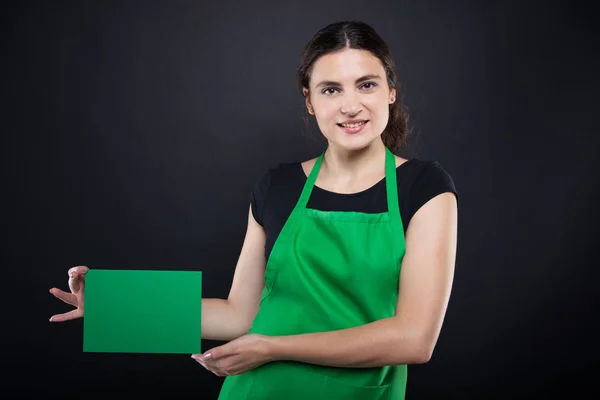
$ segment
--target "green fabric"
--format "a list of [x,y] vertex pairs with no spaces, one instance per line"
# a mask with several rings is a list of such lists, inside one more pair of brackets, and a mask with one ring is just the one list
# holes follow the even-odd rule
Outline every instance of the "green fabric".
[[171,353],[192,354],[201,353],[201,303],[202,273],[197,271],[114,270],[89,269],[85,279],[85,317],[83,321],[83,352],[153,353]]
[[[325,153],[320,155],[309,175],[297,204],[285,224],[273,248],[266,267],[265,284],[258,313],[249,332],[272,336],[280,336],[337,330],[355,327],[394,315],[397,301],[401,263],[406,247],[399,209],[394,155],[386,148],[386,185],[388,212],[373,214],[356,212],[323,211],[306,208]],[[407,373],[406,365],[365,368],[330,367],[291,361],[274,361],[242,374],[226,377],[218,400],[314,400],[319,399],[336,400],[400,400],[404,399]]]

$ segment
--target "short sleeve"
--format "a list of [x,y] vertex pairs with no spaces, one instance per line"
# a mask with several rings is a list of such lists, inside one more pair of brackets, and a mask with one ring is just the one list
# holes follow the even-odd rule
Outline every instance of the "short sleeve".
[[409,213],[408,220],[410,220],[414,215],[423,205],[436,196],[442,193],[449,192],[454,193],[458,200],[458,193],[453,180],[449,173],[443,168],[439,162],[435,161],[428,161],[418,174],[410,190],[409,199]]
[[263,226],[263,213],[267,195],[269,189],[271,178],[271,174],[270,169],[258,179],[255,184],[251,192],[250,200],[252,213],[257,223]]

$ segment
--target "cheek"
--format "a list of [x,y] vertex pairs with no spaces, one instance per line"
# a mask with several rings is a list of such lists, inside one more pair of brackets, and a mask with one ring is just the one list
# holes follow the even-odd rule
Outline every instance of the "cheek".
[[389,116],[390,105],[387,101],[387,98],[373,98],[368,101],[364,103],[369,110],[374,119],[379,120],[386,120]]
[[335,119],[337,115],[337,112],[339,108],[333,101],[328,102],[324,101],[318,102],[313,103],[313,111],[317,119],[323,122],[325,122],[330,119]]
[[367,108],[373,112],[382,113],[380,112],[386,108],[384,107],[388,107],[387,98],[383,96],[379,95],[374,95],[376,96],[370,96],[365,98],[363,102],[363,103]]

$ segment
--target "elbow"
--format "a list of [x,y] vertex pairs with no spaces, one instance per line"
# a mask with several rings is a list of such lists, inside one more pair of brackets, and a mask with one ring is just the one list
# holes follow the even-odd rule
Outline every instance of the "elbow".
[[436,342],[435,340],[430,340],[422,336],[417,342],[416,349],[414,357],[415,357],[414,364],[423,364],[427,363],[431,360],[435,346]]
[[406,353],[399,355],[400,364],[423,364],[427,363],[431,360],[435,345],[435,341],[427,340],[424,336],[419,336],[413,341],[413,345],[411,346],[412,352],[411,350],[410,354],[408,358]]
[[430,350],[430,349],[426,347],[421,349],[415,354],[413,364],[423,364],[428,363],[431,359],[433,351],[433,349]]
[[402,324],[399,328],[397,324],[394,329],[394,338],[396,351],[391,354],[388,353],[388,357],[392,354],[392,359],[395,365],[412,364],[423,364],[428,363],[431,359],[437,342],[438,334],[428,329],[406,324]]

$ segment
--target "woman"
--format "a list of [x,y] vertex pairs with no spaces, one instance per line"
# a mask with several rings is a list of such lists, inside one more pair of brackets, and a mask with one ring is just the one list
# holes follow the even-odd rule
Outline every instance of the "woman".
[[[452,286],[457,238],[457,194],[451,178],[438,163],[404,159],[393,154],[406,142],[407,122],[399,96],[395,66],[388,46],[368,24],[354,21],[334,23],[319,31],[305,48],[297,78],[309,114],[314,116],[329,145],[319,157],[301,163],[283,164],[265,173],[253,190],[247,230],[228,299],[202,299],[202,338],[229,341],[193,358],[218,376],[226,376],[219,399],[404,399],[408,364],[427,362],[431,356],[442,325]],[[52,316],[51,321],[62,321],[83,316],[83,284],[87,266],[71,268],[69,284],[72,294],[52,288],[52,294],[78,308],[69,313]]]

